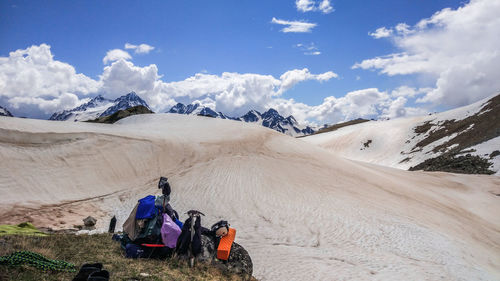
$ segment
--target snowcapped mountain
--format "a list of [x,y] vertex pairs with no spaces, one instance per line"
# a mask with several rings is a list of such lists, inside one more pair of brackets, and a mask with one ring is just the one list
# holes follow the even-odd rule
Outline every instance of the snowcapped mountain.
[[314,131],[310,126],[300,126],[293,116],[289,116],[286,118],[282,116],[274,109],[270,109],[262,114],[256,110],[252,110],[240,117],[236,118],[227,116],[221,112],[216,112],[208,107],[203,106],[199,104],[193,104],[185,105],[180,102],[168,111],[168,113],[172,113],[194,115],[199,115],[208,116],[216,118],[227,119],[246,122],[249,123],[256,123],[285,134],[292,136],[300,136],[312,134]]
[[340,128],[332,131],[305,137],[304,140],[321,146],[347,158],[398,168],[413,170],[442,171],[461,173],[495,173],[500,176],[500,94],[480,101],[473,104],[445,112],[412,118],[405,118],[383,121],[369,121]]
[[95,97],[88,102],[72,109],[54,113],[48,120],[67,121],[82,121],[93,120],[99,117],[108,116],[118,111],[140,105],[150,108],[149,107],[146,102],[139,97],[134,91],[118,98],[113,101],[105,98],[101,94]]
[[5,108],[1,106],[0,107],[0,116],[4,116],[13,117],[13,115]]
[[114,100],[114,104],[110,107],[105,110],[100,116],[101,117],[110,115],[120,110],[122,110],[136,106],[140,105],[144,106],[149,109],[150,109],[146,102],[139,97],[135,92],[132,92],[128,94],[120,97]]
[[75,108],[54,113],[48,120],[67,121],[83,121],[95,119],[99,117],[106,109],[113,105],[112,101],[104,98],[102,95],[99,95],[90,100],[90,101]]

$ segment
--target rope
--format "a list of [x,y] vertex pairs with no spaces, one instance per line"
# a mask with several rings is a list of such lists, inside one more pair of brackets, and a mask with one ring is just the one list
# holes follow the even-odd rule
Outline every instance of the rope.
[[75,272],[76,270],[75,265],[71,263],[59,260],[52,260],[45,257],[37,253],[32,252],[28,251],[18,251],[6,256],[0,256],[0,265],[18,266],[22,264],[26,264],[31,266],[45,271],[50,270],[56,271]]

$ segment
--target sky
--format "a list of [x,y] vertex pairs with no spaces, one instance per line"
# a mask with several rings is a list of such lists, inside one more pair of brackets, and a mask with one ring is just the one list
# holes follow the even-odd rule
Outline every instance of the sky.
[[407,1],[396,0],[376,1],[348,0],[206,1],[24,1],[0,0],[0,104],[17,116],[46,119],[54,112],[75,107],[100,94],[112,100],[133,90],[146,101],[155,112],[165,112],[178,102],[202,104],[230,116],[240,116],[252,109],[263,111],[273,107],[285,116],[292,115],[302,124],[329,124],[357,118],[391,119],[425,114],[463,106],[500,92],[500,16],[500,0],[475,0],[467,1],[433,0]]

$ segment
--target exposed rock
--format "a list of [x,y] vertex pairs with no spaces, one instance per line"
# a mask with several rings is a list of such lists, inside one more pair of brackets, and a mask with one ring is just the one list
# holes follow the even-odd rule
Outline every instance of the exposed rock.
[[364,143],[363,144],[364,148],[369,148],[369,147],[372,142],[372,140],[370,139],[368,140]]
[[88,218],[83,219],[83,220],[85,227],[86,230],[91,230],[95,229],[95,225],[97,221],[96,219],[90,216],[86,217]]
[[108,116],[103,116],[96,119],[87,121],[87,122],[102,123],[114,123],[118,121],[119,120],[132,115],[143,114],[148,114],[155,113],[151,111],[151,110],[144,106],[140,105],[133,107],[122,110],[120,110]]
[[6,108],[5,108],[1,106],[0,107],[0,116],[14,117],[13,116]]
[[490,158],[491,159],[499,155],[500,155],[500,151],[498,150],[493,151],[489,156]]
[[[196,258],[197,262],[207,263],[220,269],[228,273],[240,275],[244,280],[250,280],[253,273],[253,264],[249,254],[242,246],[236,243],[233,243],[229,257],[227,261],[220,260],[216,258],[217,252],[215,241],[211,238],[205,235],[202,235],[202,253]],[[188,256],[183,255],[178,258],[188,260]]]
[[454,173],[477,174],[494,174],[494,171],[489,170],[490,164],[487,159],[482,158],[479,156],[473,156],[469,154],[462,156],[458,156],[451,154],[445,154],[438,157],[432,158],[425,161],[409,169],[411,171],[419,170],[430,171],[441,171]]

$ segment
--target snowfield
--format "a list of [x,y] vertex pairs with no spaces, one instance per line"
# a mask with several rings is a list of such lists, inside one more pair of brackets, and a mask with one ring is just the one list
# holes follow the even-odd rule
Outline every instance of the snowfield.
[[[473,104],[445,112],[424,116],[381,121],[371,121],[349,126],[343,127],[334,131],[309,136],[302,138],[307,142],[320,146],[342,157],[355,160],[406,170],[428,159],[440,156],[442,152],[437,153],[432,150],[436,147],[449,141],[457,136],[470,130],[476,124],[472,124],[468,128],[441,138],[419,149],[415,149],[417,144],[428,137],[430,133],[437,131],[448,120],[460,121],[477,114],[481,115],[489,111],[481,109],[493,97],[489,97]],[[489,158],[490,153],[496,150],[500,150],[500,137],[496,137],[490,140],[465,149],[466,152],[458,155],[471,154],[481,156],[493,164],[490,169],[500,176],[500,155]],[[419,134],[414,131],[415,127],[423,125],[427,122],[431,122],[431,126],[428,132]],[[458,145],[447,146],[447,152]],[[495,96],[496,101],[500,96]],[[471,152],[470,148],[476,150]]]
[[113,124],[61,122],[0,117],[0,223],[17,223],[31,219],[35,225],[69,229],[90,214],[98,219],[98,227],[105,231],[112,216],[117,215],[119,227],[128,216],[137,200],[149,194],[158,194],[157,183],[160,176],[168,176],[172,187],[171,204],[186,219],[185,211],[197,209],[205,213],[201,223],[207,227],[221,219],[227,219],[237,231],[236,241],[248,250],[254,263],[254,275],[260,280],[500,280],[500,178],[496,176],[463,175],[444,173],[411,172],[345,159],[323,148],[253,124],[210,118],[172,114],[148,114],[132,116]]

